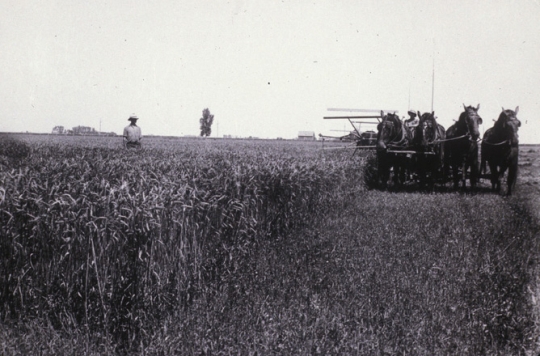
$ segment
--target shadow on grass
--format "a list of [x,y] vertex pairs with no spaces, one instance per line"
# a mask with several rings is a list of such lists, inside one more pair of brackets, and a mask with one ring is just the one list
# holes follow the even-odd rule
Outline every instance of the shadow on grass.
[[452,183],[437,183],[430,187],[422,186],[418,181],[410,181],[400,185],[392,184],[385,188],[377,187],[371,187],[370,190],[377,191],[386,191],[394,193],[398,193],[402,192],[407,193],[422,193],[429,194],[436,193],[440,194],[451,193],[456,193],[472,195],[480,194],[487,195],[503,195],[499,192],[493,191],[490,186],[482,184],[477,185],[474,189],[468,186],[465,189],[461,187],[457,188],[453,187]]

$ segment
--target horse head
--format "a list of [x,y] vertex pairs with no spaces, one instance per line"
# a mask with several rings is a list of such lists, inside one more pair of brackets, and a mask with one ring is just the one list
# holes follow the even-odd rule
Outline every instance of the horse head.
[[434,112],[426,112],[420,116],[419,123],[416,129],[415,135],[415,141],[422,146],[427,146],[433,143],[437,138],[437,131],[438,127],[435,119]]
[[377,139],[377,150],[381,151],[386,149],[388,144],[392,142],[397,142],[401,140],[402,136],[402,128],[401,121],[398,116],[394,113],[388,113],[382,117],[382,121],[378,124],[377,128],[378,132]]
[[466,107],[463,103],[464,109],[465,110],[460,116],[458,120],[457,125],[459,125],[460,129],[470,136],[470,140],[477,141],[480,135],[479,129],[479,125],[483,122],[482,118],[479,116],[478,111],[480,107],[480,104],[475,108],[471,106]]
[[504,140],[508,140],[512,146],[517,146],[519,142],[518,135],[518,130],[521,125],[520,121],[517,117],[519,110],[519,106],[514,110],[505,110],[503,107],[501,113],[494,126],[495,132]]

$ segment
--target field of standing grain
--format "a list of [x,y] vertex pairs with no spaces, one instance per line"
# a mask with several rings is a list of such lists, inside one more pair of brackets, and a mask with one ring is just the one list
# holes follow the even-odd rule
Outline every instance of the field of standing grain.
[[0,349],[2,355],[64,355],[138,354],[142,355],[227,354],[289,354],[436,355],[443,354],[533,355],[539,351],[538,268],[540,157],[539,146],[522,146],[516,195],[507,198],[490,192],[486,181],[475,195],[450,190],[433,193],[412,190],[393,192],[366,189],[363,178],[364,157],[339,150],[322,151],[319,143],[287,141],[148,138],[142,150],[124,150],[118,138],[19,135],[0,137]]

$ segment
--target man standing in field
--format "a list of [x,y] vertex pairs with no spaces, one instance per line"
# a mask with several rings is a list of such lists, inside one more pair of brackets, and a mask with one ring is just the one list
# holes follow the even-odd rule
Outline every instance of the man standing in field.
[[135,114],[129,117],[128,121],[130,121],[130,125],[125,127],[123,132],[123,136],[126,147],[127,148],[140,147],[141,145],[140,141],[142,137],[141,130],[136,124],[138,118]]

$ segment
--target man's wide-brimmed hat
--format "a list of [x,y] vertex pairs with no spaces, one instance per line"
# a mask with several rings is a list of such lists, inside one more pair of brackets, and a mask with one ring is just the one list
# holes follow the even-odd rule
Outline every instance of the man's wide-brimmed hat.
[[128,121],[132,120],[136,120],[134,121],[138,120],[138,117],[136,115],[131,115],[128,120]]

